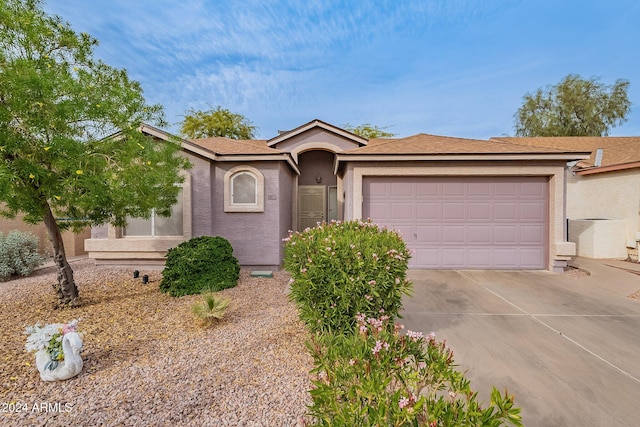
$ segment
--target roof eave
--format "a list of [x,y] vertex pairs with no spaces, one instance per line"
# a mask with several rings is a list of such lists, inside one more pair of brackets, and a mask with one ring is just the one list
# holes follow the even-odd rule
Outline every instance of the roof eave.
[[622,164],[610,165],[606,166],[594,167],[589,168],[575,171],[576,175],[588,175],[608,172],[640,168],[640,161],[631,162]]

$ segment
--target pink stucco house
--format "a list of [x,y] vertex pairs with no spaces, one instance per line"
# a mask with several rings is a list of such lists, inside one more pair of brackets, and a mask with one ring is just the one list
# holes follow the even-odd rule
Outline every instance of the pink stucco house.
[[[322,121],[314,120],[267,140],[238,141],[221,138],[182,140],[182,153],[193,165],[185,174],[182,191],[171,218],[132,219],[127,228],[95,227],[84,245],[90,256],[98,262],[123,264],[162,263],[168,249],[194,236],[219,235],[230,241],[241,264],[252,269],[279,268],[283,255],[283,239],[290,230],[300,230],[322,221],[368,218],[398,230],[414,253],[410,263],[411,268],[530,269],[561,270],[575,253],[575,244],[566,240],[566,202],[565,197],[567,162],[588,159],[591,153],[567,149],[530,146],[497,140],[487,141],[420,134],[404,138],[369,140]],[[140,130],[162,141],[172,137],[164,131],[145,125]]]

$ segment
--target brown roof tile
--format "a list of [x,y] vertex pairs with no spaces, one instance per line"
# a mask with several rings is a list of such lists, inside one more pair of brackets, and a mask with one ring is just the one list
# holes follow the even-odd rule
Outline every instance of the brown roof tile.
[[491,138],[491,141],[504,141],[515,144],[527,146],[545,147],[575,151],[580,151],[591,152],[591,158],[583,161],[577,166],[582,168],[594,166],[596,151],[599,147],[603,149],[601,166],[609,166],[635,162],[640,161],[640,136],[634,137],[521,137],[503,137]]
[[265,140],[238,140],[222,137],[214,137],[210,138],[189,140],[194,144],[220,155],[232,155],[237,154],[239,155],[282,154],[282,151],[268,147]]
[[453,154],[475,154],[542,153],[564,153],[568,150],[514,144],[503,141],[490,141],[432,135],[422,133],[404,138],[387,138],[371,139],[367,146],[347,151],[341,154]]

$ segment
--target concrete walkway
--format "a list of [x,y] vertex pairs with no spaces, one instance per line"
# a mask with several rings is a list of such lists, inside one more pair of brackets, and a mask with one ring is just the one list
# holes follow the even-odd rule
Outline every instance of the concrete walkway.
[[579,260],[574,264],[590,272],[590,276],[578,279],[544,271],[455,271],[413,270],[408,273],[414,284],[414,295],[404,301],[403,322],[408,329],[426,332],[434,331],[439,340],[445,339],[454,352],[456,361],[472,382],[473,389],[479,391],[481,399],[488,403],[491,387],[495,386],[502,391],[506,388],[516,396],[516,405],[521,407],[525,426],[640,426],[640,301],[627,297],[640,289],[640,276],[608,265],[607,261]]

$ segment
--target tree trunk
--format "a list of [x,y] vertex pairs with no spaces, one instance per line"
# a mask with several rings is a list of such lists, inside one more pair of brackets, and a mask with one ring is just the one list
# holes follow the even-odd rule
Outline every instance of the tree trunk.
[[62,237],[60,230],[54,216],[48,203],[44,201],[44,222],[53,246],[54,256],[54,262],[58,268],[58,283],[53,285],[58,297],[60,306],[77,305],[78,290],[73,277],[73,272],[67,260]]

